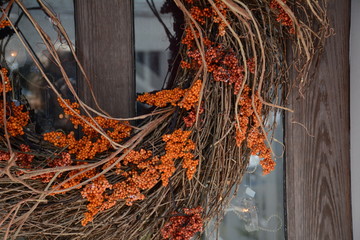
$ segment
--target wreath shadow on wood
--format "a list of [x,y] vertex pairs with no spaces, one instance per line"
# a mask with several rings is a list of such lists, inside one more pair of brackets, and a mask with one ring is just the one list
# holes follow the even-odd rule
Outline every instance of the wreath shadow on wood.
[[[175,60],[181,66],[171,73],[173,77],[164,90],[139,96],[137,100],[155,106],[149,114],[127,119],[109,117],[99,106],[92,108],[84,103],[76,94],[54,45],[20,0],[7,2],[1,18],[1,29],[12,29],[22,42],[50,87],[58,97],[60,106],[75,128],[81,131],[80,137],[70,132],[54,131],[41,135],[25,129],[30,117],[24,107],[16,105],[11,97],[12,87],[4,64],[1,72],[2,108],[0,167],[0,234],[4,239],[21,237],[30,239],[188,239],[197,231],[201,231],[212,218],[220,219],[233,195],[232,190],[240,183],[252,154],[259,155],[264,174],[270,173],[276,165],[270,146],[272,140],[268,133],[277,123],[269,120],[272,113],[297,110],[284,107],[289,89],[298,88],[302,94],[311,79],[310,75],[326,38],[331,35],[327,18],[325,2],[310,0],[301,2],[280,0],[168,0],[163,9],[172,8],[183,18],[182,32]],[[7,16],[12,4],[17,4],[34,26],[60,71],[75,100],[71,101],[65,99],[47,77],[25,40]],[[91,76],[87,76],[76,56],[75,50],[60,21],[42,0],[38,0],[40,7],[53,21],[55,26],[67,43],[84,78],[91,83]],[[201,221],[195,223],[183,222],[180,231],[173,222],[180,216],[190,217],[201,216]],[[141,124],[136,126],[130,125],[136,120],[141,120]],[[164,226],[172,233],[161,234]]]

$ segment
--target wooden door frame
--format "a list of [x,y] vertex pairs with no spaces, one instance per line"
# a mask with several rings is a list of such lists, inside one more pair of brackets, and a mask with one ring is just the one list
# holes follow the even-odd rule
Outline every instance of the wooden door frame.
[[[133,81],[135,69],[134,57],[133,15],[133,0],[108,0],[104,1],[94,0],[74,0],[76,32],[76,44],[77,54],[84,67],[85,72],[91,77],[90,81],[96,98],[101,108],[114,117],[130,117],[135,115],[135,82]],[[91,106],[95,108],[95,104],[87,83],[82,74],[78,71],[78,81],[79,97]]]
[[332,0],[328,1],[328,14],[331,26],[337,32],[327,40],[324,51],[316,68],[316,72],[311,84],[302,98],[297,89],[294,89],[289,97],[289,107],[295,110],[294,114],[286,113],[285,130],[285,175],[287,222],[287,235],[289,240],[297,239],[301,240],[306,239],[322,240],[341,239],[352,239],[351,193],[350,176],[350,122],[349,79],[349,41],[350,19],[350,0],[339,1]]

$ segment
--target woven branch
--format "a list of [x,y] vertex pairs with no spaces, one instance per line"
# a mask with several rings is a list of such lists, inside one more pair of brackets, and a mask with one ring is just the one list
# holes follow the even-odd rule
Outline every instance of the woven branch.
[[[20,0],[8,1],[1,17],[1,29],[11,28],[23,44],[47,83],[57,96],[60,104],[75,126],[83,128],[85,138],[81,140],[59,130],[44,136],[28,131],[12,135],[13,124],[21,130],[27,122],[16,120],[25,110],[10,111],[8,94],[11,92],[6,70],[1,72],[2,103],[0,112],[3,118],[1,126],[0,165],[0,234],[4,239],[20,237],[27,239],[161,239],[161,229],[173,216],[174,212],[181,212],[185,208],[203,207],[202,216],[204,227],[215,217],[220,220],[232,196],[232,190],[239,185],[247,167],[251,154],[257,154],[263,158],[262,165],[265,174],[269,173],[275,164],[270,145],[272,139],[267,134],[277,123],[268,124],[272,113],[297,110],[285,108],[287,90],[296,87],[302,94],[311,80],[311,73],[326,38],[331,35],[327,18],[325,2],[312,0],[301,1],[281,0],[168,0],[164,7],[171,6],[182,12],[184,28],[176,57],[180,58],[180,64],[165,90],[140,96],[138,100],[155,106],[150,114],[126,119],[109,117],[100,107],[94,108],[87,105],[77,96],[55,47],[47,35]],[[72,103],[61,96],[30,49],[26,41],[7,16],[13,4],[17,4],[33,25],[60,71],[76,102]],[[76,55],[75,50],[60,21],[42,0],[38,0],[40,6],[53,21],[55,26],[67,43],[81,72],[90,85],[92,76],[87,76]],[[75,146],[94,137],[99,141],[92,144],[100,149],[92,155],[87,155]],[[143,123],[132,127],[128,121],[141,119]],[[22,144],[31,142],[31,150]]]

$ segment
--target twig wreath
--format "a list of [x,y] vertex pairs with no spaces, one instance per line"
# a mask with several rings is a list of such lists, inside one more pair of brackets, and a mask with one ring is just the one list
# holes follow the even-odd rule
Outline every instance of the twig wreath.
[[[57,96],[59,104],[75,128],[80,130],[81,134],[57,130],[40,135],[28,130],[31,119],[26,108],[13,99],[11,93],[14,89],[5,62],[1,67],[1,89],[0,112],[1,120],[0,183],[0,234],[4,239],[20,237],[31,239],[188,239],[202,230],[215,215],[222,215],[231,198],[231,190],[239,184],[245,171],[251,155],[257,155],[262,159],[260,163],[264,174],[270,173],[275,167],[275,160],[270,147],[271,138],[267,133],[272,126],[266,126],[270,113],[284,110],[293,111],[283,107],[288,89],[296,87],[302,92],[310,79],[309,73],[326,37],[330,35],[325,2],[314,0],[168,0],[164,7],[171,5],[183,14],[183,31],[179,45],[180,65],[170,86],[160,91],[139,95],[137,101],[154,106],[150,114],[128,119],[112,118],[100,110],[86,105],[77,95],[62,64],[61,60],[51,40],[20,0],[13,0],[5,4],[1,17],[0,31],[13,30],[27,50],[28,44],[8,17],[11,5],[17,4],[33,25],[59,69],[75,101],[66,100],[47,77],[37,59],[28,51],[43,77]],[[91,80],[91,76],[87,76],[76,56],[74,47],[60,21],[42,0],[37,0],[42,9],[53,21],[55,26],[67,42],[79,69],[87,80]],[[143,119],[141,124],[135,127],[131,125],[131,120]],[[289,76],[289,70],[296,72],[296,76]]]

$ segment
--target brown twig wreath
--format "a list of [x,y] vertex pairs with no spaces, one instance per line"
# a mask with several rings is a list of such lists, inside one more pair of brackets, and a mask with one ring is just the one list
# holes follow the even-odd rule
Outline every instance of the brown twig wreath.
[[[246,169],[251,154],[260,155],[264,175],[269,173],[276,167],[267,132],[273,125],[265,126],[270,113],[282,110],[293,111],[283,106],[286,90],[295,86],[302,92],[308,83],[312,65],[329,33],[325,2],[310,0],[301,1],[285,0],[169,0],[167,4],[175,5],[183,13],[184,27],[179,50],[180,64],[170,87],[163,90],[138,96],[139,101],[155,107],[150,114],[128,119],[113,118],[106,115],[100,108],[94,109],[84,103],[77,95],[62,64],[61,59],[46,33],[36,21],[20,0],[11,0],[2,11],[0,28],[13,30],[27,50],[29,47],[7,15],[12,4],[17,4],[33,25],[58,67],[75,101],[65,100],[47,77],[37,59],[28,51],[48,85],[58,97],[59,104],[75,128],[81,130],[81,136],[75,136],[74,132],[54,131],[40,135],[23,130],[29,123],[29,113],[24,106],[11,102],[12,87],[5,64],[1,70],[1,95],[0,110],[1,120],[0,183],[0,237],[33,239],[189,239],[216,215],[222,215],[231,197],[231,190],[239,184]],[[75,50],[61,23],[56,16],[42,1],[37,0],[42,9],[54,22],[62,37],[66,40],[80,70],[89,83],[92,76],[87,76],[75,54]],[[141,125],[133,127],[129,121],[143,118]],[[297,76],[289,78],[289,69],[297,69]]]

